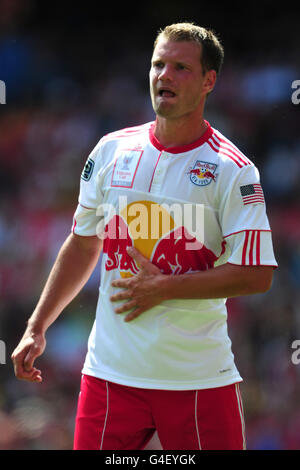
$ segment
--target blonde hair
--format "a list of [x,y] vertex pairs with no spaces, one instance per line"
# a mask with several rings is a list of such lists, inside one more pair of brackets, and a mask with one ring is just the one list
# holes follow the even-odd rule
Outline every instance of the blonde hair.
[[159,40],[163,37],[173,41],[194,41],[198,43],[202,46],[201,62],[203,69],[203,73],[209,70],[215,70],[218,76],[220,72],[224,58],[224,50],[222,45],[215,32],[212,30],[196,25],[192,22],[184,22],[182,23],[177,23],[169,25],[162,29],[160,29],[154,42],[154,50]]

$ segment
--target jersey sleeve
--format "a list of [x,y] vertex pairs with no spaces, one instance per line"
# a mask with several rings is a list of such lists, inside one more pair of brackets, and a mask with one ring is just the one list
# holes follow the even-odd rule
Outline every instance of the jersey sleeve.
[[103,197],[99,182],[99,177],[101,173],[103,164],[103,160],[101,156],[101,140],[90,154],[87,159],[80,178],[80,187],[77,207],[73,217],[72,232],[78,235],[85,236],[90,236],[97,235],[97,227],[102,218],[98,214],[98,209],[102,203]]
[[227,262],[232,264],[253,266],[266,265],[277,267],[277,262],[274,254],[272,238],[272,234],[267,215],[265,200],[258,170],[254,165],[246,165],[234,175],[230,174],[227,178],[227,185],[223,184],[221,199],[219,216],[223,237],[230,250],[230,254]]

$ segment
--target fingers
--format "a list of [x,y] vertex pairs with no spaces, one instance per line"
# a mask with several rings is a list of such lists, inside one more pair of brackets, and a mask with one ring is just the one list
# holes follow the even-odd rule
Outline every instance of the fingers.
[[30,348],[24,359],[23,363],[24,365],[24,370],[29,371],[27,372],[32,371],[34,362],[37,357],[38,357],[40,352],[38,347],[37,346],[33,344]]
[[113,302],[117,301],[124,300],[131,298],[132,294],[132,291],[128,289],[123,291],[122,291],[115,294],[110,297],[110,300]]
[[21,359],[17,358],[16,358],[14,363],[14,367],[15,375],[18,379],[25,380],[33,382],[41,382],[42,380],[41,372],[38,368],[33,367],[29,369],[24,367],[24,363]]
[[160,271],[158,267],[153,264],[150,260],[140,253],[135,247],[131,246],[132,247],[127,247],[127,253],[134,259],[141,269],[142,270],[143,270],[147,273],[157,274],[161,272]]
[[115,309],[115,313],[119,313],[117,314],[123,313],[135,307],[136,307],[136,300],[132,300],[130,301],[125,303],[121,306]]
[[135,247],[128,247],[127,250],[128,254],[136,261],[140,268],[139,273],[135,276],[124,279],[116,279],[112,281],[111,286],[117,288],[122,288],[123,290],[115,294],[110,297],[111,302],[121,301],[125,300],[126,302],[116,308],[115,313],[120,314],[133,309],[133,311],[128,313],[124,320],[127,322],[132,320],[150,308],[154,306],[157,302],[153,295],[149,295],[149,290],[152,291],[153,287],[153,279],[158,279],[157,276],[162,274],[161,273],[158,267],[151,263],[151,261],[143,256]]
[[33,369],[29,371],[23,370],[25,369],[21,367],[17,368],[17,369],[15,374],[18,379],[33,382],[42,382],[42,378],[41,371],[35,368],[31,368]]
[[131,312],[127,315],[126,316],[124,320],[125,322],[129,322],[133,320],[139,316],[145,311],[139,308],[137,308]]
[[113,280],[111,284],[113,288],[114,287],[120,287],[125,288],[127,287],[128,289],[128,285],[130,281],[131,280],[125,279],[115,279],[117,280]]
[[41,371],[33,366],[35,360],[41,353],[41,348],[34,344],[25,344],[25,345],[21,343],[12,354],[11,358],[13,362],[15,375],[18,379],[25,380],[33,382],[42,382],[42,378]]
[[136,248],[132,246],[128,246],[127,249],[128,254],[139,264],[139,266],[143,268],[149,261],[149,260],[142,255]]

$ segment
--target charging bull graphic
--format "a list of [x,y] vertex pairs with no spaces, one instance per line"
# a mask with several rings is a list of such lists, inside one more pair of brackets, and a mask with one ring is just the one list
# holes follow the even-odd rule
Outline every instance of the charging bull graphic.
[[[130,277],[138,273],[139,268],[134,260],[127,252],[127,246],[134,246],[165,274],[171,274],[175,275],[200,271],[212,268],[217,258],[215,254],[201,243],[183,226],[176,226],[173,218],[167,210],[156,203],[149,201],[140,201],[130,204],[121,211],[120,215],[114,215],[105,227],[105,232],[103,248],[103,253],[106,254],[105,265],[106,270],[118,269],[122,277]],[[158,209],[161,216],[157,217],[158,213],[152,209]],[[137,206],[140,212],[137,217]],[[140,215],[144,210],[144,216]]]

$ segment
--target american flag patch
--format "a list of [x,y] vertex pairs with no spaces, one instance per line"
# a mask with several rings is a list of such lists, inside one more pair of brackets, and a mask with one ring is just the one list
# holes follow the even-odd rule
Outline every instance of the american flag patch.
[[258,203],[262,203],[263,205],[265,201],[263,191],[261,186],[258,182],[254,184],[250,184],[246,185],[240,187],[240,190],[242,198],[244,205]]

